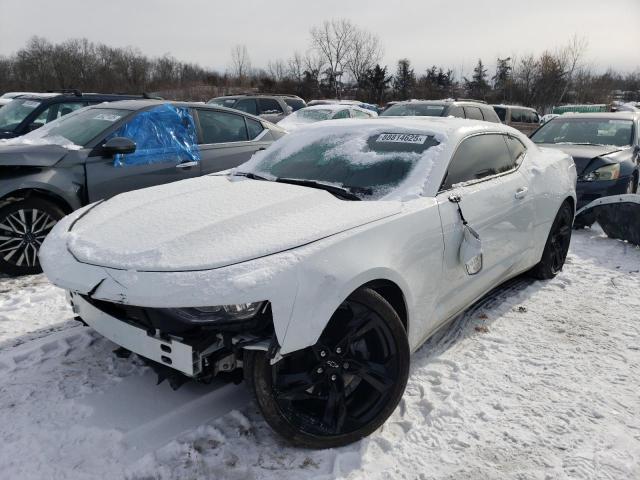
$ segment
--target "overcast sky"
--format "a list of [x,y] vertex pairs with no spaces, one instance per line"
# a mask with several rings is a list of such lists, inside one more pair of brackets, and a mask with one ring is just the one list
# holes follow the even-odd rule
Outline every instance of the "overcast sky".
[[181,60],[194,62],[223,71],[228,66],[232,45],[246,44],[254,67],[264,67],[270,59],[287,58],[296,50],[303,52],[309,47],[309,27],[331,17],[343,17],[378,34],[385,49],[383,61],[394,70],[398,58],[409,57],[418,72],[435,63],[467,74],[480,56],[491,69],[495,64],[495,58],[539,52],[566,44],[573,34],[586,37],[589,43],[587,55],[589,63],[599,71],[610,66],[618,70],[633,71],[640,69],[640,0],[384,0],[288,0],[264,2],[256,0],[232,1],[200,0],[30,0],[0,0],[0,54],[10,54],[22,47],[30,36],[38,35],[57,42],[70,38],[84,37],[114,46],[132,46],[153,57],[167,53]]

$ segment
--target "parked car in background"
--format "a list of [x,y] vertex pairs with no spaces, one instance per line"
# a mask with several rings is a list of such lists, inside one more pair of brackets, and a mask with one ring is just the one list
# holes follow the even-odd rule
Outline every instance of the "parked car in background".
[[361,108],[373,111],[378,113],[380,109],[379,106],[374,104],[363,102],[356,100],[327,99],[318,99],[316,100],[312,100],[306,104],[308,106],[325,105],[339,104],[350,105],[355,105]]
[[600,197],[626,193],[636,193],[638,189],[638,181],[640,173],[640,141],[638,136],[640,129],[640,113],[629,112],[611,113],[565,114],[543,125],[531,136],[531,140],[540,146],[557,149],[570,154],[573,158],[577,168],[577,209]]
[[401,400],[409,376],[410,353],[453,318],[503,281],[527,271],[541,280],[552,278],[562,269],[569,246],[575,201],[575,166],[568,154],[540,149],[525,136],[503,125],[457,119],[381,117],[377,119],[328,121],[294,132],[234,171],[124,194],[66,217],[47,238],[41,254],[44,271],[52,283],[69,291],[75,314],[97,332],[146,359],[176,386],[189,379],[210,382],[217,374],[243,373],[267,422],[288,441],[299,447],[330,448],[352,443],[373,432],[385,422]]
[[33,93],[35,92],[8,92],[0,96],[0,108],[12,101],[12,100],[18,96],[23,95],[28,95]]
[[504,105],[492,105],[501,122],[514,128],[528,135],[538,128],[540,123],[540,117],[537,111],[533,108],[510,105]]
[[48,123],[83,107],[96,104],[121,100],[150,98],[145,95],[128,95],[84,93],[77,90],[64,90],[59,92],[39,93],[29,93],[16,96],[8,105],[0,110],[0,139],[17,137],[39,128]]
[[353,118],[373,118],[378,116],[376,112],[353,105],[335,104],[321,104],[319,105],[309,106],[291,114],[277,124],[289,132],[313,123],[326,120]]
[[92,106],[77,111],[19,138],[0,141],[0,273],[16,275],[39,272],[38,251],[45,236],[60,218],[84,205],[127,191],[189,178],[234,167],[248,160],[256,151],[264,149],[285,133],[283,129],[258,118],[238,111],[212,105],[170,102],[153,100],[130,100]]
[[452,117],[480,120],[496,123],[501,123],[493,108],[485,103],[481,103],[476,101],[446,99],[444,100],[413,100],[397,102],[390,107],[383,111],[380,115],[384,117],[389,116],[417,116]]
[[218,105],[239,110],[254,115],[258,116],[273,123],[277,123],[291,113],[305,107],[306,103],[303,99],[294,95],[264,94],[242,94],[240,95],[231,95],[213,98],[206,103],[211,104]]

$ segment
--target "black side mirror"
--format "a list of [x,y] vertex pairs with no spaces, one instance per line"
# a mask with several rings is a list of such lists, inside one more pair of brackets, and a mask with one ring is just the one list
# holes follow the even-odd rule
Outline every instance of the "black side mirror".
[[113,137],[103,144],[102,147],[103,150],[106,155],[127,154],[135,152],[136,148],[136,143],[129,138],[123,137]]

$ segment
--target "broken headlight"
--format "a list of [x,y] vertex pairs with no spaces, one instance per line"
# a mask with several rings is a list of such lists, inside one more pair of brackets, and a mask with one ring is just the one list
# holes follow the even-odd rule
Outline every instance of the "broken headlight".
[[620,164],[616,164],[606,165],[599,168],[585,175],[584,178],[585,181],[599,181],[614,180],[620,177]]
[[257,302],[216,306],[192,307],[165,309],[168,313],[182,320],[192,323],[206,324],[210,323],[247,320],[252,318],[262,311],[266,303],[265,301]]

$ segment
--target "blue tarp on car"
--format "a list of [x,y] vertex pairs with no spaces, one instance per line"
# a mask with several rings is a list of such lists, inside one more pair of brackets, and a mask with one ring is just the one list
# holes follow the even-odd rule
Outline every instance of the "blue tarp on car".
[[188,107],[179,107],[169,104],[164,104],[152,109],[141,112],[115,132],[111,137],[126,137],[132,139],[136,144],[136,152],[129,154],[119,154],[115,156],[114,163],[116,167],[157,163],[178,163],[201,160],[195,123]]

